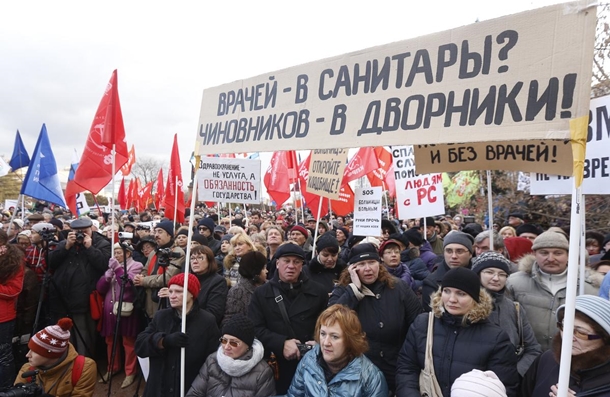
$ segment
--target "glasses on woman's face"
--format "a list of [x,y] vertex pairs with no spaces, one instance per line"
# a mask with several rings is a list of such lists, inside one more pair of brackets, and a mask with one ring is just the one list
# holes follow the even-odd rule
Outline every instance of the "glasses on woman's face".
[[493,278],[497,276],[499,279],[503,279],[504,280],[508,278],[508,274],[507,274],[503,272],[495,272],[492,270],[487,270],[487,269],[480,272],[490,278]]
[[222,345],[226,345],[227,343],[232,347],[236,348],[240,346],[241,345],[241,341],[229,340],[223,337],[222,336],[219,340]]
[[[573,331],[573,335],[577,338],[583,340],[595,340],[603,338],[601,337],[603,336],[592,334],[588,334],[587,331],[577,327],[575,327]],[[564,328],[563,322],[558,322],[557,325],[558,329],[563,332],[563,328]]]
[[190,258],[191,262],[195,261],[200,262],[205,260],[207,258],[204,256],[191,256]]

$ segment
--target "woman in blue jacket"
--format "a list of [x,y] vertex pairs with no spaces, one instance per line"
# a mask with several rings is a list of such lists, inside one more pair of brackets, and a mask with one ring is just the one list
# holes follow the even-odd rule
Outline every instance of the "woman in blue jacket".
[[298,366],[286,397],[343,396],[366,397],[388,397],[388,388],[382,372],[363,354],[369,347],[356,313],[343,305],[333,305],[327,309],[318,317],[315,330],[315,339],[318,344],[304,356]]

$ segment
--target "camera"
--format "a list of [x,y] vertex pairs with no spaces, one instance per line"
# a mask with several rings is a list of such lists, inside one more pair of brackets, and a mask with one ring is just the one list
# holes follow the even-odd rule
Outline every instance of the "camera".
[[298,344],[297,342],[297,347],[299,351],[301,359],[308,351],[310,351],[313,347],[312,345],[304,344]]
[[133,233],[125,232],[119,232],[118,234],[118,238],[121,239],[133,239]]
[[148,225],[137,225],[136,228],[136,230],[150,230],[150,226]]
[[38,384],[34,382],[30,382],[25,384],[21,383],[0,392],[0,397],[28,397],[32,396],[34,397],[43,395],[43,390]]
[[159,266],[165,267],[169,266],[170,258],[179,258],[183,256],[179,253],[172,252],[171,248],[164,248],[162,249],[158,249],[157,252],[157,262]]
[[78,244],[82,244],[84,243],[84,239],[86,235],[85,233],[81,232],[76,232],[76,243]]

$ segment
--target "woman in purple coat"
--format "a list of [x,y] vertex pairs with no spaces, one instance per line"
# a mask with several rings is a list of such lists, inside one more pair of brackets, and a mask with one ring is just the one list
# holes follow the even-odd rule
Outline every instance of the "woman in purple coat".
[[[127,246],[124,257],[123,249],[118,242],[114,246],[114,257],[109,260],[108,269],[97,283],[97,289],[104,297],[104,304],[101,334],[105,339],[107,346],[108,364],[111,360],[112,348],[116,323],[116,316],[113,312],[114,305],[119,299],[121,281],[120,277],[124,274],[124,260],[126,256],[127,272],[130,282],[135,275],[140,274],[143,267],[142,263],[132,260],[133,247]],[[120,388],[126,388],[134,382],[137,370],[137,358],[134,350],[136,337],[140,329],[137,315],[132,312],[129,316],[122,314],[115,352],[114,366],[107,371],[99,382],[108,381],[111,373],[115,374],[120,371],[121,364],[119,344],[121,340],[125,353],[125,371],[126,377]],[[135,299],[135,290],[132,283],[128,282],[125,287],[123,302],[133,303]]]

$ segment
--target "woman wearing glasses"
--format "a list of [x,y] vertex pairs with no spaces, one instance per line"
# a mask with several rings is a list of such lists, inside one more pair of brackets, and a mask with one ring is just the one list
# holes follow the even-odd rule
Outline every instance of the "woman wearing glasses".
[[515,348],[515,352],[518,357],[517,370],[521,376],[525,375],[531,364],[542,352],[541,346],[536,339],[523,307],[519,304],[512,301],[509,297],[505,296],[507,278],[510,273],[510,262],[502,255],[496,252],[485,252],[473,259],[473,271],[478,274],[482,285],[493,299],[493,311],[488,320],[497,325],[506,332]]
[[[589,295],[576,296],[574,331],[572,342],[572,355],[568,396],[580,396],[601,397],[610,395],[610,302],[600,297]],[[520,395],[524,397],[551,396],[557,395],[557,388],[559,373],[559,363],[563,332],[564,305],[557,309],[558,329],[557,336],[553,338],[551,348],[536,359],[524,377]]]
[[255,338],[254,328],[250,319],[241,314],[235,314],[222,328],[221,344],[216,352],[209,355],[199,372],[186,396],[187,397],[222,396],[230,397],[243,396],[266,397],[275,395],[275,384],[273,371],[263,357],[264,349],[260,341]]
[[190,264],[191,270],[198,279],[201,286],[199,294],[197,298],[200,308],[206,310],[215,316],[218,325],[220,323],[225,313],[228,290],[224,277],[218,274],[218,268],[212,250],[206,246],[198,246],[191,249]]

